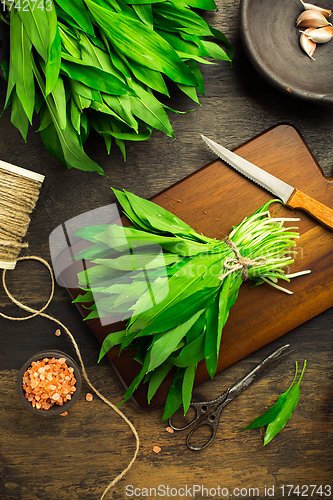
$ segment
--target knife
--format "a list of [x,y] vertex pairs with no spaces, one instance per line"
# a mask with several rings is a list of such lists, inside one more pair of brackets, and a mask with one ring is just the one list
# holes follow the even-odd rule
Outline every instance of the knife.
[[202,135],[200,136],[211,149],[215,153],[225,162],[239,172],[268,191],[282,200],[289,207],[303,210],[312,216],[326,226],[333,229],[333,210],[299,190],[291,186],[269,173],[206,137]]

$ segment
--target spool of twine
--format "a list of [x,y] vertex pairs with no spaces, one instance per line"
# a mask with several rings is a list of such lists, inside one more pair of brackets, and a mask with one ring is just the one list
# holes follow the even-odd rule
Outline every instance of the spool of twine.
[[26,234],[30,223],[30,215],[35,207],[44,178],[44,176],[20,167],[4,162],[0,160],[0,269],[14,269],[21,250],[29,245],[22,241]]

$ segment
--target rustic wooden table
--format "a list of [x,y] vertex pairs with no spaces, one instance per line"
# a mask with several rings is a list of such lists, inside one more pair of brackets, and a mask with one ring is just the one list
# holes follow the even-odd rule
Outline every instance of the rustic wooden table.
[[[141,443],[138,458],[129,472],[105,497],[110,499],[170,497],[177,498],[276,498],[307,496],[313,498],[333,498],[333,480],[332,430],[333,408],[332,401],[333,343],[332,308],[251,355],[195,389],[194,398],[213,398],[247,372],[277,347],[289,342],[293,350],[289,358],[250,388],[225,410],[216,441],[201,453],[186,449],[183,433],[168,434],[161,420],[162,408],[151,412],[137,408],[130,400],[120,408],[137,428]],[[192,113],[171,116],[176,140],[155,131],[148,142],[128,144],[125,163],[116,147],[108,157],[99,137],[91,135],[86,150],[107,172],[108,178],[73,170],[68,170],[45,151],[35,125],[29,132],[26,144],[11,123],[8,109],[0,119],[0,159],[40,173],[46,177],[26,239],[30,243],[26,255],[37,255],[50,261],[49,234],[60,224],[77,215],[116,201],[110,188],[126,189],[148,199],[213,160],[200,139],[200,132],[215,139],[232,149],[278,123],[289,123],[299,130],[327,176],[333,176],[333,109],[293,99],[269,86],[251,67],[240,41],[238,27],[238,2],[218,0],[219,12],[207,14],[207,19],[226,34],[237,50],[232,67],[225,63],[203,68],[206,92],[199,107],[175,91],[169,106],[183,110],[195,109]],[[84,381],[81,397],[66,417],[51,419],[36,418],[23,408],[16,394],[15,384],[18,371],[25,361],[38,350],[60,349],[75,357],[74,349],[67,335],[55,336],[56,325],[45,318],[37,317],[25,322],[0,319],[0,498],[4,500],[98,500],[109,482],[129,464],[135,449],[135,440],[127,424],[96,396],[91,403],[85,400],[85,392],[91,392]],[[67,326],[77,340],[91,381],[114,404],[122,400],[123,387],[107,360],[97,365],[99,345],[71,303],[65,289],[57,285],[48,313],[57,318]],[[300,402],[291,419],[281,433],[266,447],[262,446],[262,430],[236,432],[271,404],[291,383],[296,360],[302,365],[304,358],[309,363],[302,383]],[[6,274],[8,287],[17,298],[33,308],[40,308],[49,295],[50,284],[47,270],[37,262],[18,263],[16,270]],[[11,303],[0,288],[0,310],[9,315],[19,316],[23,314]],[[0,81],[1,102],[5,96],[5,83]],[[158,454],[153,452],[154,444],[162,448]]]

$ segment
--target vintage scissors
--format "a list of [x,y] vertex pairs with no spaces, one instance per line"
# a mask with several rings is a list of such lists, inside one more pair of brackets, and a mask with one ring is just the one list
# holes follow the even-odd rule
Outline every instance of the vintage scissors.
[[[186,443],[189,449],[197,451],[201,450],[208,446],[214,439],[216,435],[219,422],[220,416],[225,407],[238,396],[268,368],[272,368],[275,364],[274,362],[279,361],[284,357],[286,349],[289,347],[289,343],[279,348],[267,357],[243,378],[216,398],[210,401],[195,402],[191,402],[190,407],[194,408],[195,412],[195,417],[188,423],[182,427],[178,427],[173,424],[173,416],[169,418],[169,425],[173,430],[178,431],[185,430],[197,421],[202,416],[207,414],[212,407],[216,407],[215,410],[208,414],[205,419],[201,421],[198,425],[191,430],[187,436]],[[194,433],[202,426],[206,426],[210,427],[211,435],[209,439],[201,446],[194,446],[189,442]]]

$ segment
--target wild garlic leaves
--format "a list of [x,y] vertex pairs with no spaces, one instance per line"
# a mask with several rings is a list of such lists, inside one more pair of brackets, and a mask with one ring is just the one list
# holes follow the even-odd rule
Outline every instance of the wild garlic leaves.
[[[186,411],[190,400],[198,362],[205,363],[209,376],[214,377],[217,368],[223,329],[242,284],[242,270],[237,265],[231,274],[225,264],[229,258],[234,258],[236,254],[227,242],[206,237],[198,233],[175,215],[153,203],[126,191],[114,191],[133,227],[111,225],[107,227],[87,227],[76,234],[94,244],[75,257],[89,259],[93,265],[79,275],[79,283],[85,293],[77,298],[90,312],[86,319],[116,317],[124,320],[124,327],[119,331],[109,334],[103,342],[100,353],[100,360],[113,346],[118,345],[120,350],[131,349],[136,351],[134,358],[142,367],[126,392],[124,400],[131,396],[140,383],[146,383],[149,403],[168,373],[172,379],[165,406],[163,420],[167,420],[182,403]],[[267,283],[283,291],[289,291],[276,283],[280,280],[290,281],[282,268],[293,263],[295,240],[299,236],[295,227],[284,227],[285,219],[271,217],[268,209],[273,200],[235,226],[229,236],[241,255],[252,259],[248,269],[248,277],[257,285]]]
[[306,361],[305,359],[301,374],[297,383],[295,384],[297,375],[298,365],[296,361],[296,369],[294,379],[287,391],[280,395],[276,403],[266,412],[257,418],[250,424],[242,430],[246,430],[266,426],[266,431],[264,439],[264,446],[268,444],[284,427],[290,418],[298,403],[300,395],[300,385],[306,366]]
[[216,10],[214,0],[192,0],[188,2],[143,0],[118,0],[112,3],[101,0],[49,0],[50,9],[29,0],[25,9],[10,5],[1,17],[10,24],[10,57],[5,108],[11,105],[11,121],[20,131],[25,141],[35,114],[40,116],[39,132],[47,150],[68,167],[105,174],[101,167],[85,153],[84,144],[93,128],[104,140],[107,153],[115,143],[126,158],[125,145],[126,141],[141,141],[149,139],[154,129],[161,131],[171,137],[175,136],[167,112],[177,112],[166,105],[160,94],[169,97],[167,82],[172,81],[191,99],[199,103],[197,91],[204,95],[204,84],[200,69],[200,64],[216,64],[211,59],[231,61],[234,49],[222,33],[210,26],[194,8]]

